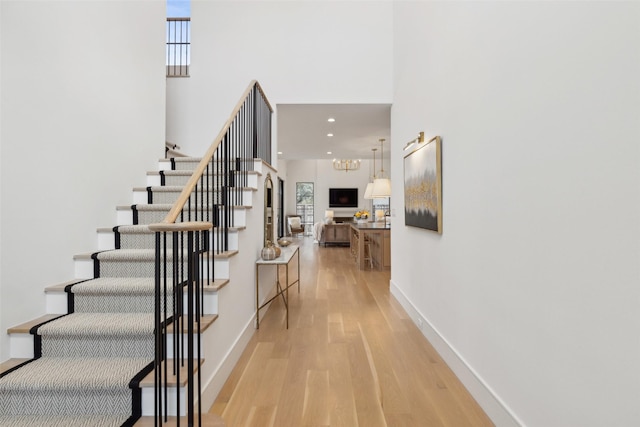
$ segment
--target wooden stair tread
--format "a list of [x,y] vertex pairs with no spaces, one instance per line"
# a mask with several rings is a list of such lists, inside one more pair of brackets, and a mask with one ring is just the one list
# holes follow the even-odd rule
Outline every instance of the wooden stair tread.
[[[234,232],[241,231],[246,229],[246,226],[229,226],[228,228],[229,232]],[[213,230],[217,230],[221,228],[222,227],[213,227]]]
[[12,358],[14,359],[9,359],[4,362],[0,363],[0,374],[2,374],[7,371],[17,366],[30,360],[32,359],[22,358]]
[[[201,427],[225,427],[224,420],[217,415],[206,413],[202,413],[201,417],[202,422]],[[155,427],[154,421],[155,421],[154,417],[149,416],[145,416],[140,418],[134,425],[134,427]],[[167,422],[162,424],[169,426],[176,426],[176,417],[168,417]],[[187,417],[180,417],[180,426],[187,425]],[[197,414],[196,414],[195,422],[197,423]]]
[[238,250],[231,250],[227,251],[219,253],[214,253],[213,255],[214,259],[225,259],[230,258],[238,254]]
[[24,323],[8,328],[7,332],[8,334],[17,333],[28,333],[33,327],[45,322],[55,319],[64,315],[60,314],[47,314],[42,316]]
[[75,279],[77,280],[73,280],[61,283],[55,285],[51,285],[45,288],[45,293],[52,292],[64,292],[66,287],[70,285],[76,284],[85,281],[84,279]]
[[[163,361],[159,367],[164,374],[164,368],[168,361],[167,372],[168,372],[167,386],[172,387],[177,387],[175,386],[184,387],[187,383],[187,362],[185,359],[185,366],[180,367],[179,371],[180,377],[180,384],[177,380],[177,376],[172,374],[173,358],[167,361]],[[155,369],[153,369],[139,383],[140,388],[151,388],[155,386]],[[193,373],[195,374],[198,369],[198,364],[194,362]],[[205,359],[201,358],[200,364],[204,364]]]
[[210,281],[208,285],[203,286],[203,290],[205,293],[210,292],[216,292],[227,285],[230,281],[229,279],[216,279],[212,281]]
[[[213,315],[205,315],[201,316],[200,327],[200,331],[201,333],[205,331],[216,321],[218,317],[217,313]],[[174,324],[172,323],[167,326],[167,333],[173,333],[174,329]],[[188,326],[185,321],[183,325],[183,333],[188,333]],[[195,324],[194,327],[195,330]]]

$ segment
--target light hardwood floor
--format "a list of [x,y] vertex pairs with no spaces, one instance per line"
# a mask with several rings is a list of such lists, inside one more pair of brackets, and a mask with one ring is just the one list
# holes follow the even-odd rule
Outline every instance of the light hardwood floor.
[[290,329],[285,329],[284,306],[279,298],[262,314],[260,328],[253,337],[209,412],[221,415],[228,427],[243,426],[277,427],[318,426],[372,427],[381,426],[488,426],[492,423],[389,292],[389,272],[358,271],[347,247],[317,247],[309,237],[301,239],[301,290],[290,287]]

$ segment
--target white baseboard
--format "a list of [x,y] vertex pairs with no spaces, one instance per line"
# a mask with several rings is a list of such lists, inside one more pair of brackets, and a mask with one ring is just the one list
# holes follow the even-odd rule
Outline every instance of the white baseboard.
[[481,378],[477,374],[429,321],[411,302],[396,284],[390,279],[390,292],[402,306],[427,339],[432,345],[497,427],[519,427],[524,425],[517,417]]
[[223,359],[216,368],[211,376],[205,383],[202,392],[202,408],[207,408],[205,412],[209,411],[224,384],[228,378],[251,338],[255,332],[255,314],[250,319],[225,355]]

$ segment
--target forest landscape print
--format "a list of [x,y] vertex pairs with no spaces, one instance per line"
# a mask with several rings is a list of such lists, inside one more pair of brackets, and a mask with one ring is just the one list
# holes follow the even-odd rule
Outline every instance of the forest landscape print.
[[437,136],[426,142],[404,157],[404,191],[405,213],[405,225],[418,227],[442,233],[442,223],[441,142],[440,137]]

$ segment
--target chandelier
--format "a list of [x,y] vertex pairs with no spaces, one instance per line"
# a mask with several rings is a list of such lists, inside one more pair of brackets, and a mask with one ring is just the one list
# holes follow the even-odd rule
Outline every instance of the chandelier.
[[361,160],[341,159],[333,159],[333,166],[335,170],[344,171],[346,172],[358,170],[360,167]]

